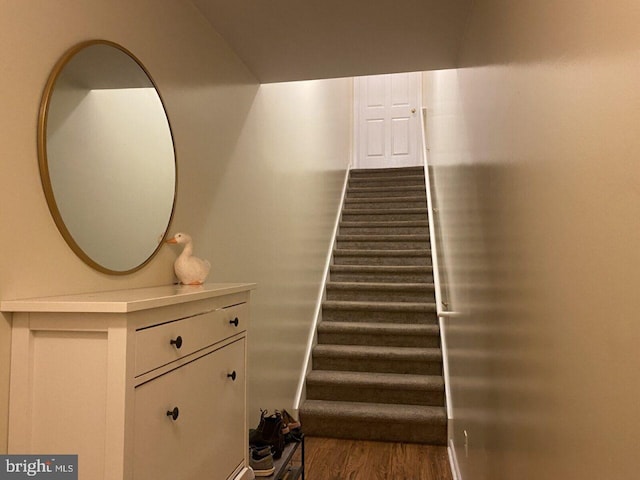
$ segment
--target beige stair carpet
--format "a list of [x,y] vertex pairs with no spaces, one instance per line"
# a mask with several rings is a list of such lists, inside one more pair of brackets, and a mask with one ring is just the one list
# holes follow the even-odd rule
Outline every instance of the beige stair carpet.
[[446,445],[447,427],[440,335],[436,314],[424,174],[422,167],[404,168],[351,171],[340,223],[322,310],[322,319],[317,328],[317,343],[312,354],[312,368],[306,379],[306,399],[299,411],[305,434],[315,436]]

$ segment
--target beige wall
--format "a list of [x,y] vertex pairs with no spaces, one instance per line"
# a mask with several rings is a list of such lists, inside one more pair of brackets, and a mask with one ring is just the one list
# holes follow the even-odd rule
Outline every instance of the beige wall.
[[[122,277],[101,274],[84,265],[65,244],[49,214],[39,181],[35,136],[40,95],[53,64],[65,50],[77,42],[92,38],[105,38],[125,45],[148,67],[163,95],[174,132],[179,165],[179,189],[173,228],[194,234],[197,254],[213,260],[212,281],[241,280],[261,283],[254,297],[254,326],[250,356],[252,372],[250,390],[261,395],[259,405],[282,408],[291,403],[298,376],[287,362],[300,360],[319,283],[343,176],[350,155],[349,108],[351,93],[348,81],[283,85],[262,88],[189,2],[177,0],[82,0],[40,1],[1,0],[0,5],[0,56],[4,59],[0,85],[0,133],[0,251],[0,299],[159,285],[173,281],[172,263],[177,251],[166,246],[149,266],[134,274]],[[10,317],[0,317],[0,453],[6,450]],[[283,134],[280,126],[292,128]]]
[[519,1],[478,0],[475,4],[461,56],[463,68],[424,74],[431,154],[440,212],[452,306],[461,316],[447,322],[454,421],[451,433],[463,479],[624,479],[637,477],[637,446],[640,442],[640,382],[638,374],[640,255],[640,134],[640,59],[638,55],[640,8],[636,2],[523,0]]
[[[261,409],[291,409],[302,368],[310,325],[313,318],[327,254],[332,243],[332,234],[351,148],[351,79],[338,79],[261,85],[228,166],[221,166],[214,176],[217,185],[211,202],[202,202],[193,196],[193,213],[202,217],[203,225],[195,237],[205,239],[211,244],[209,256],[213,264],[212,277],[215,281],[256,281],[259,288],[253,292],[252,323],[249,344],[249,419],[255,427]],[[174,228],[183,228],[177,220]]]

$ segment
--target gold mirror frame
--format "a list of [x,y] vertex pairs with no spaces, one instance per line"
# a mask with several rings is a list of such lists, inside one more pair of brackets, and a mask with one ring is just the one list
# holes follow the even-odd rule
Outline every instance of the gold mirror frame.
[[[69,49],[57,62],[51,72],[44,89],[39,111],[37,137],[39,167],[42,186],[50,212],[59,231],[73,252],[88,265],[103,273],[114,275],[126,275],[138,271],[148,264],[156,255],[163,244],[172,223],[177,196],[178,168],[173,131],[166,108],[165,103],[153,78],[141,61],[131,52],[123,46],[111,41],[100,39],[81,42]],[[97,262],[86,253],[73,237],[66,225],[57,204],[52,186],[47,153],[47,125],[51,98],[58,79],[64,68],[75,55],[86,48],[95,45],[103,45],[115,48],[124,53],[138,65],[153,86],[159,98],[165,113],[172,144],[174,164],[174,181],[173,198],[170,215],[163,235],[157,246],[147,259],[138,265],[127,270],[113,270]]]

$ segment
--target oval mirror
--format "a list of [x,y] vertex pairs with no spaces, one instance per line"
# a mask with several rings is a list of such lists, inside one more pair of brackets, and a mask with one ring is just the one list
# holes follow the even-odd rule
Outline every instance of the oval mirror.
[[41,104],[38,132],[38,149],[41,179],[48,205],[58,229],[74,252],[88,264],[104,273],[125,274],[137,270],[150,261],[162,244],[172,218],[176,189],[176,161],[171,129],[162,101],[153,80],[139,60],[123,47],[109,41],[95,40],[76,45],[57,62],[47,82]]

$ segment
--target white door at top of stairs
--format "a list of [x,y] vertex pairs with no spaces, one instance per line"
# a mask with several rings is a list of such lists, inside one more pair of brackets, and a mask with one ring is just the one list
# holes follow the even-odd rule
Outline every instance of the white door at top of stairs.
[[422,164],[419,129],[419,121],[421,98],[421,72],[386,74],[354,78],[354,128],[356,152],[354,165],[358,168],[381,168],[418,166]]

